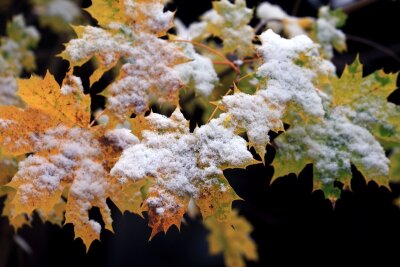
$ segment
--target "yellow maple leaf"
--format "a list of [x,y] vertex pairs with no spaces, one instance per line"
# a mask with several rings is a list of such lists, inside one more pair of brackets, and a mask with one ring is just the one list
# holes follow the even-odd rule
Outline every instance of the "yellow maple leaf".
[[29,107],[42,110],[47,114],[57,117],[62,121],[69,120],[72,125],[78,125],[84,127],[90,123],[90,95],[84,95],[82,85],[80,79],[74,76],[69,75],[65,78],[61,88],[53,77],[48,71],[43,79],[34,75],[29,79],[18,79],[18,94]]
[[214,217],[210,217],[205,221],[205,225],[210,232],[208,239],[211,254],[216,254],[223,253],[226,265],[229,267],[245,267],[244,257],[248,260],[257,260],[258,258],[256,247],[254,241],[249,237],[252,228],[249,222],[244,218],[238,215],[236,210],[227,221],[220,221]]
[[31,134],[41,133],[50,128],[54,127],[60,123],[59,120],[42,112],[41,110],[29,108],[25,109],[26,110],[12,106],[0,106],[0,143],[4,153],[15,155],[19,155],[31,152],[34,145],[31,139]]
[[164,6],[169,0],[142,0],[128,1],[118,0],[114,1],[104,0],[93,0],[91,6],[86,9],[92,16],[94,18],[98,21],[99,25],[105,28],[112,28],[110,24],[113,23],[128,25],[133,31],[153,34],[160,36],[165,35],[169,28],[173,27],[173,19],[174,13],[170,11],[164,12]]
[[[112,230],[110,211],[106,203],[106,198],[112,196],[118,188],[116,182],[107,174],[117,159],[123,148],[137,142],[137,138],[132,135],[129,130],[120,129],[110,130],[101,126],[93,127],[89,126],[90,110],[90,97],[83,94],[79,79],[67,75],[61,88],[49,73],[44,79],[33,77],[28,80],[20,80],[20,94],[29,107],[25,109],[9,106],[0,108],[0,143],[4,151],[16,154],[33,153],[20,163],[19,169],[7,186],[14,189],[13,193],[8,195],[8,209],[7,213],[12,223],[18,227],[27,222],[24,218],[29,218],[33,211],[37,211],[44,219],[59,224],[63,221],[65,210],[65,222],[74,224],[76,237],[81,238],[88,249],[93,240],[99,239],[101,228],[99,223],[89,219],[88,210],[94,206],[99,207],[104,220],[106,229]],[[67,192],[64,196],[67,200],[63,203],[62,198],[63,192]]]
[[18,162],[24,158],[25,157],[21,156],[17,157],[4,155],[5,154],[0,151],[0,186],[5,184],[9,182],[18,169]]
[[111,0],[113,1],[105,0],[93,0],[91,6],[86,9],[92,17],[96,19],[99,25],[103,27],[108,27],[111,22],[119,22],[126,23],[124,0]]
[[153,113],[146,117],[148,129],[142,132],[141,142],[126,149],[111,171],[111,174],[119,179],[136,182],[143,180],[148,180],[152,181],[143,200],[143,209],[149,213],[149,225],[153,228],[151,237],[161,231],[167,231],[170,226],[175,225],[179,228],[183,216],[187,209],[187,205],[191,197],[198,206],[204,219],[214,215],[221,220],[229,220],[233,201],[239,198],[222,175],[222,170],[231,167],[244,167],[255,162],[251,154],[247,149],[246,141],[240,137],[235,135],[233,128],[224,126],[225,117],[211,120],[209,124],[196,129],[193,133],[190,132],[188,122],[178,108],[169,118],[159,114]]
[[186,196],[181,196],[175,195],[160,188],[153,186],[147,195],[142,210],[148,212],[149,221],[148,225],[152,228],[152,232],[150,236],[150,241],[158,232],[166,232],[171,226],[175,225],[179,230],[180,228],[181,222],[186,211],[190,199]]
[[253,11],[246,7],[246,0],[235,0],[233,4],[227,0],[221,0],[219,1],[213,1],[213,10],[208,12],[203,15],[202,20],[207,23],[207,32],[212,34],[222,39],[223,41],[223,48],[224,52],[229,53],[237,52],[239,58],[252,55],[255,51],[254,46],[252,42],[255,36],[253,28],[248,25],[253,15]]

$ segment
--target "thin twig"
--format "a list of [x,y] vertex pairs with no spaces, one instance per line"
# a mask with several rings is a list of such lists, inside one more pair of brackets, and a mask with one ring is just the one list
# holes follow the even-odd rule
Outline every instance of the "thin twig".
[[216,65],[229,65],[230,67],[230,64],[228,62],[224,61],[213,61],[213,64]]
[[89,125],[89,127],[92,127],[97,120],[103,115],[106,110],[107,109],[105,109],[101,111],[93,120]]
[[241,77],[237,80],[237,84],[238,83],[244,79],[249,77],[255,74],[255,72],[250,72],[252,73],[249,73]]
[[260,20],[258,24],[255,26],[254,31],[256,34],[260,31],[266,26],[267,22],[267,20],[262,20],[264,19]]
[[374,3],[375,2],[377,2],[377,0],[358,0],[360,1],[355,1],[355,2],[344,6],[342,9],[346,14],[349,14],[362,8],[364,8],[364,7]]
[[268,23],[273,22],[278,22],[282,23],[282,19],[278,19],[274,18],[275,19],[261,20],[260,21],[255,27],[254,30],[255,34],[256,34],[262,30]]
[[198,46],[203,48],[219,56],[225,60],[229,66],[231,66],[233,70],[237,73],[240,73],[240,71],[234,63],[227,58],[226,57],[224,54],[206,45],[196,41],[190,40],[182,40],[178,39],[176,40],[171,40],[169,41],[175,42],[179,42],[190,43],[196,46]]
[[[212,118],[213,118],[216,113],[218,109],[218,106],[216,106],[212,113],[207,121],[208,124]],[[233,89],[229,89],[224,95],[225,96],[229,94],[232,90]]]
[[346,34],[346,38],[349,40],[365,44],[366,45],[370,46],[393,58],[396,62],[400,64],[400,57],[394,52],[390,49],[380,44],[365,38],[359,36],[349,35],[351,34]]
[[292,11],[292,16],[296,16],[297,14],[302,1],[303,0],[296,0],[295,4]]

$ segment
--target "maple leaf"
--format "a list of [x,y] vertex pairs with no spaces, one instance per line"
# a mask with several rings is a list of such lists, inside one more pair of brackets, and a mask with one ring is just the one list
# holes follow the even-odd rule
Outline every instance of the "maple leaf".
[[[174,105],[178,104],[179,91],[184,85],[177,70],[173,69],[176,65],[187,62],[187,58],[176,45],[158,37],[172,26],[173,12],[163,12],[163,5],[165,1],[158,0],[150,1],[111,1],[99,0],[93,2],[93,6],[88,9],[96,19],[97,13],[100,24],[103,28],[87,26],[74,28],[79,38],[67,42],[65,51],[61,53],[61,57],[69,61],[72,67],[81,65],[92,58],[97,59],[98,67],[90,78],[90,85],[99,80],[105,72],[116,66],[118,62],[122,63],[117,79],[103,92],[107,98],[107,110],[110,111],[108,115],[121,121],[133,113],[142,114],[148,109],[149,101],[156,100],[162,103],[166,102]],[[101,9],[108,7],[105,11]]]
[[277,132],[284,131],[282,119],[283,116],[281,107],[274,107],[273,103],[269,102],[269,98],[265,97],[267,90],[259,90],[253,95],[242,93],[236,93],[233,95],[223,96],[221,103],[221,108],[227,112],[232,116],[232,120],[237,123],[238,129],[246,132],[251,146],[255,147],[256,151],[263,159],[266,151],[266,145],[271,141],[268,134],[270,130]]
[[291,38],[302,34],[307,35],[307,31],[313,27],[314,23],[314,19],[310,17],[297,17],[288,15],[280,6],[271,4],[267,2],[262,2],[257,8],[256,12],[256,16],[266,24],[267,28],[271,29],[277,33],[283,33],[287,37]]
[[21,105],[21,101],[17,95],[17,83],[15,79],[17,77],[21,74],[23,69],[30,71],[35,68],[35,60],[34,55],[31,49],[37,45],[39,38],[39,33],[33,26],[26,26],[24,19],[22,15],[14,16],[11,22],[7,22],[7,36],[0,39],[0,105],[14,105],[18,106]]
[[341,109],[352,122],[369,130],[387,148],[399,146],[400,140],[400,125],[398,121],[400,114],[400,108],[396,105],[387,101],[387,97],[397,88],[396,83],[398,74],[387,74],[382,70],[377,71],[365,77],[363,77],[361,64],[358,57],[351,65],[346,66],[340,78],[335,78],[332,82],[332,97],[333,105]]
[[276,34],[272,30],[268,30],[259,37],[263,45],[258,49],[264,58],[265,63],[258,68],[257,74],[261,81],[261,89],[266,91],[266,98],[276,106],[286,110],[286,114],[292,111],[296,113],[300,112],[308,116],[318,117],[322,117],[325,113],[322,103],[320,91],[334,74],[334,66],[328,61],[323,59],[318,52],[318,45],[304,35],[298,36],[291,39],[285,39]]
[[18,168],[18,161],[22,159],[24,157],[16,157],[5,155],[0,151],[0,186],[5,184],[9,182],[13,175],[17,172]]
[[132,31],[153,34],[159,36],[165,35],[168,30],[173,26],[173,20],[174,12],[168,11],[164,12],[164,6],[169,0],[120,0],[116,1],[102,0],[93,0],[91,6],[86,9],[98,22],[100,26],[107,28],[111,28],[113,23],[117,23],[122,25],[126,25],[132,28]]
[[44,78],[33,76],[28,80],[20,79],[18,81],[18,94],[27,105],[31,108],[41,110],[45,113],[55,117],[59,117],[60,121],[70,121],[72,125],[77,125],[85,127],[90,123],[90,96],[83,96],[83,87],[80,79],[74,76],[69,75],[65,78],[61,88],[53,77],[48,71]]
[[123,180],[136,182],[145,179],[149,179],[153,181],[148,190],[148,194],[144,200],[143,209],[148,211],[150,226],[153,227],[151,237],[161,231],[166,231],[172,225],[179,227],[184,213],[186,212],[189,199],[192,198],[199,207],[204,219],[212,215],[225,220],[230,218],[232,201],[238,198],[222,173],[223,169],[231,167],[244,167],[255,162],[247,149],[245,140],[235,135],[231,126],[224,127],[225,116],[211,120],[209,124],[196,129],[192,134],[189,130],[189,126],[179,109],[176,109],[170,118],[154,113],[146,117],[149,124],[147,130],[142,131],[142,138],[140,143],[127,148],[112,169],[111,174]]
[[329,6],[324,6],[319,9],[318,17],[313,28],[314,32],[310,34],[317,43],[321,44],[321,46],[324,57],[329,59],[333,58],[333,49],[341,53],[347,50],[346,39],[345,35],[342,31],[337,29],[338,28],[344,26],[347,16],[341,9],[330,10]]
[[[273,165],[275,170],[274,178],[293,172],[297,174],[309,163],[314,163],[314,189],[322,189],[328,198],[335,201],[339,196],[340,190],[334,187],[334,181],[341,181],[346,188],[350,188],[350,181],[352,177],[351,164],[355,165],[361,172],[367,180],[373,180],[380,185],[388,186],[389,170],[389,161],[382,146],[391,147],[398,145],[398,124],[395,118],[399,115],[397,106],[388,102],[387,97],[395,88],[396,75],[387,75],[379,71],[363,79],[360,62],[357,60],[346,68],[341,78],[319,75],[314,76],[313,82],[321,91],[317,92],[324,116],[304,119],[301,114],[291,113],[288,121],[291,126],[287,131],[275,140],[277,152]],[[309,60],[305,54],[300,57],[302,67],[308,67]],[[283,120],[288,119],[286,114]],[[267,85],[271,82],[267,80]]]
[[333,66],[327,61],[321,58],[317,49],[317,45],[304,35],[287,40],[269,30],[260,35],[262,45],[259,49],[265,62],[257,69],[257,76],[260,80],[260,88],[252,95],[236,91],[233,95],[224,96],[218,106],[231,116],[233,123],[237,125],[238,131],[246,131],[251,146],[255,147],[257,153],[263,158],[266,150],[266,146],[270,140],[268,133],[271,130],[276,132],[283,131],[283,121],[292,125],[293,114],[302,114],[305,120],[310,117],[322,118],[325,113],[320,89],[330,84],[330,78],[333,74]]
[[390,173],[389,175],[391,180],[394,181],[400,181],[400,151],[399,147],[396,147],[391,153],[389,158],[390,160]]
[[351,166],[352,162],[361,172],[367,180],[373,180],[380,185],[388,186],[389,161],[386,157],[385,152],[380,144],[368,130],[353,123],[337,110],[332,110],[328,116],[322,121],[318,122],[310,123],[306,125],[299,120],[295,125],[291,127],[283,134],[274,140],[277,150],[273,165],[275,170],[273,180],[278,177],[294,171],[297,175],[307,163],[314,163],[314,190],[322,189],[329,199],[335,200],[339,197],[340,191],[333,186],[335,181],[339,181],[343,183],[346,188],[350,188],[350,181],[352,177]]
[[254,50],[254,46],[252,42],[255,36],[253,28],[247,24],[252,20],[253,11],[246,7],[246,0],[235,0],[234,4],[227,0],[213,1],[213,9],[207,12],[202,16],[202,20],[207,23],[206,32],[223,39],[223,49],[225,53],[230,53],[237,52],[238,56],[242,58],[253,54]]
[[1,39],[0,53],[1,52],[0,58],[2,62],[2,66],[0,68],[0,73],[3,75],[7,73],[8,75],[19,76],[23,69],[30,71],[36,67],[34,53],[30,50],[38,44],[40,36],[39,32],[32,26],[27,26],[22,15],[17,15],[8,23],[6,28],[7,36]]
[[248,260],[257,260],[258,257],[256,247],[253,240],[249,237],[252,228],[249,222],[248,222],[235,211],[229,221],[220,221],[214,217],[210,217],[205,221],[205,225],[210,232],[208,239],[211,254],[223,253],[226,265],[229,267],[244,267],[245,263],[242,257],[244,257]]
[[[137,142],[137,138],[128,134],[129,130],[120,129],[108,130],[101,126],[95,127],[89,127],[90,109],[90,95],[84,95],[79,78],[72,76],[66,77],[61,88],[50,74],[46,74],[45,78],[32,77],[28,80],[19,81],[19,95],[28,103],[28,108],[22,109],[15,107],[1,107],[0,142],[4,151],[15,154],[33,153],[19,163],[19,169],[12,179],[6,186],[12,188],[16,191],[9,195],[7,215],[11,218],[11,223],[17,226],[24,223],[22,216],[30,216],[35,209],[44,219],[60,224],[65,213],[65,223],[73,223],[75,231],[75,236],[81,238],[88,249],[93,240],[99,239],[101,228],[100,223],[89,219],[89,209],[94,206],[99,208],[104,220],[106,229],[112,230],[110,211],[106,203],[106,198],[114,194],[118,184],[107,174],[121,153],[123,147]],[[65,191],[66,202],[62,203],[62,196]]]
[[[207,97],[212,93],[215,87],[219,80],[216,72],[213,66],[211,59],[196,52],[193,44],[185,42],[181,42],[180,43],[178,39],[177,46],[182,48],[182,51],[185,55],[191,61],[181,64],[175,66],[175,70],[179,72],[181,80],[189,87],[193,86],[196,92],[197,93],[202,96]],[[185,33],[186,29],[183,29],[183,25],[177,28],[178,34],[178,38],[185,40]]]
[[286,36],[291,38],[302,34],[307,35],[314,41],[320,45],[320,52],[325,58],[330,59],[333,57],[333,49],[334,49],[341,53],[347,49],[345,35],[342,31],[338,29],[344,25],[347,17],[343,11],[339,9],[332,10],[327,6],[320,7],[318,14],[318,18],[304,17],[296,17],[288,15],[282,8],[277,5],[273,5],[267,2],[265,2],[258,5],[256,13],[257,17],[266,23],[267,27],[278,33],[281,32]]
[[38,16],[39,20],[40,26],[45,27],[49,27],[57,33],[62,34],[69,33],[70,29],[69,25],[72,23],[76,23],[78,19],[82,17],[81,10],[76,2],[72,1],[64,0],[30,0],[31,6],[32,4],[33,13]]

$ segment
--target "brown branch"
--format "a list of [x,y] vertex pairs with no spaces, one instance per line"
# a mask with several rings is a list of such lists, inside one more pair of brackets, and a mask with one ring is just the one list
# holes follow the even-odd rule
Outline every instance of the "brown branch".
[[378,1],[376,0],[360,0],[351,4],[345,5],[342,9],[345,13],[349,14],[362,8],[369,5],[374,3]]
[[359,36],[349,35],[351,34],[346,34],[346,38],[349,40],[361,43],[367,45],[376,49],[380,51],[388,56],[392,57],[394,60],[400,64],[400,57],[394,52],[390,49],[380,44],[368,39]]
[[296,0],[295,5],[294,3],[293,9],[291,14],[292,16],[296,16],[299,10],[302,0]]

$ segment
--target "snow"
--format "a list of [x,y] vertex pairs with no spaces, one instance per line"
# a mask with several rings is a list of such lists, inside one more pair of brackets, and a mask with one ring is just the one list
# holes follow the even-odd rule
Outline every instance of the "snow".
[[178,109],[168,118],[162,115],[153,113],[148,116],[148,121],[152,130],[146,130],[142,132],[142,139],[141,143],[131,146],[124,150],[122,155],[111,171],[112,175],[129,179],[135,181],[149,177],[154,178],[158,187],[163,188],[168,192],[178,196],[197,196],[199,185],[210,186],[218,182],[218,178],[222,173],[221,166],[234,166],[241,167],[252,160],[252,155],[247,149],[246,140],[234,134],[234,128],[225,128],[223,123],[227,118],[223,116],[212,120],[208,124],[196,129],[190,134],[188,123]]
[[100,234],[101,230],[101,225],[97,222],[93,220],[89,220],[89,224],[92,229],[98,234]]
[[203,21],[199,22],[195,22],[191,23],[187,28],[183,23],[182,21],[177,18],[174,20],[174,24],[177,36],[186,40],[193,40],[198,38],[206,34],[207,22]]
[[275,32],[281,32],[283,28],[283,30],[287,36],[292,37],[299,35],[306,34],[305,30],[301,27],[299,18],[288,15],[280,6],[271,4],[267,2],[263,2],[257,7],[256,14],[258,18],[267,22],[267,26]]
[[66,82],[65,81],[61,88],[61,94],[66,95],[77,92],[84,92],[84,90],[81,79],[78,77],[71,75],[67,77]]
[[106,66],[110,65],[122,55],[130,54],[132,51],[131,43],[125,40],[122,35],[117,34],[113,36],[106,31],[100,28],[89,26],[85,26],[81,38],[71,40],[66,47],[64,53],[68,55],[73,62],[78,62],[85,61],[89,59],[95,55],[108,55],[101,58],[103,59],[102,63]]
[[59,126],[48,130],[43,134],[32,135],[31,138],[34,144],[35,153],[19,163],[19,169],[12,181],[22,184],[18,189],[23,203],[29,200],[44,197],[48,197],[58,191],[62,191],[66,183],[71,185],[71,193],[76,196],[77,201],[82,204],[92,200],[97,197],[105,197],[104,193],[106,185],[104,178],[106,174],[102,166],[98,161],[101,154],[99,143],[95,140],[91,133],[86,130],[75,128],[70,129],[64,126]]
[[268,101],[265,90],[259,90],[255,95],[251,95],[243,93],[236,93],[233,95],[224,96],[222,100],[222,105],[226,108],[228,112],[238,124],[239,128],[246,129],[250,144],[254,145],[257,151],[265,152],[265,146],[269,143],[270,139],[268,134],[269,130],[278,131],[283,129],[283,124],[281,120],[283,109],[279,108],[274,108]]
[[78,6],[73,2],[65,0],[53,0],[48,3],[46,7],[46,11],[43,13],[49,16],[54,16],[60,18],[66,22],[71,22],[80,15],[80,10]]
[[[210,95],[214,89],[219,80],[213,65],[212,61],[207,57],[201,55],[196,52],[193,45],[189,43],[185,43],[177,43],[178,47],[182,48],[183,52],[190,61],[179,65],[175,66],[175,70],[179,72],[180,77],[183,82],[188,85],[192,80],[194,83],[194,87],[197,93],[201,95],[206,97]],[[187,32],[184,25],[180,25],[181,21],[177,23],[180,30],[178,32],[178,38],[186,40],[185,36]]]
[[[284,108],[292,102],[297,105],[308,114],[321,117],[325,113],[323,107],[322,102],[317,89],[312,82],[318,77],[319,72],[333,75],[333,68],[329,69],[330,64],[321,59],[318,52],[318,45],[312,42],[307,36],[303,35],[297,36],[291,39],[285,39],[276,34],[272,30],[268,30],[260,35],[260,39],[263,45],[258,49],[262,55],[265,62],[258,70],[257,75],[267,80],[266,85],[261,88],[266,91],[265,96],[272,103],[278,107]],[[311,69],[295,64],[295,60],[303,53],[316,69]]]
[[324,56],[330,60],[333,56],[333,46],[335,45],[339,47],[346,48],[346,39],[345,35],[342,31],[337,29],[336,27],[338,23],[338,18],[334,17],[329,14],[329,7],[325,6],[319,9],[319,17],[316,22],[316,26],[317,38],[322,47],[324,52]]
[[123,149],[131,145],[133,145],[139,143],[139,139],[134,135],[131,132],[131,130],[123,128],[119,128],[121,129],[116,129],[107,131],[105,134],[106,139],[108,139],[112,144],[120,149]]
[[161,32],[167,31],[172,25],[173,15],[174,17],[174,12],[168,11],[164,12],[164,5],[168,2],[164,0],[143,1],[125,0],[126,14],[135,22],[132,26],[136,32],[145,32],[157,34]]
[[155,98],[160,102],[176,102],[180,88],[184,85],[180,78],[179,72],[173,68],[176,65],[185,62],[187,59],[183,53],[174,44],[146,33],[138,33],[133,41],[126,36],[120,33],[112,35],[103,29],[87,26],[84,30],[83,34],[81,38],[72,40],[67,46],[65,52],[76,65],[88,60],[95,55],[100,57],[105,68],[111,68],[121,57],[125,60],[120,72],[120,78],[109,86],[108,108],[118,116],[122,116],[128,113],[135,113],[140,114],[147,110],[147,104],[150,99]]
[[160,102],[173,102],[177,100],[179,90],[183,85],[178,71],[172,68],[186,58],[183,53],[177,49],[175,45],[161,39],[145,34],[141,34],[137,40],[134,47],[127,58],[127,63],[123,65],[121,72],[125,75],[110,86],[109,108],[119,114],[133,112],[140,114],[146,110],[149,99],[155,98]]
[[[351,162],[364,171],[367,178],[380,177],[387,177],[389,169],[389,161],[386,156],[383,148],[370,132],[364,128],[352,123],[338,110],[333,110],[327,119],[317,124],[311,124],[307,126],[297,125],[289,128],[283,137],[287,141],[277,138],[275,142],[280,152],[284,154],[288,158],[301,156],[312,159],[321,179],[326,182],[331,182],[339,177],[340,173],[351,173]],[[304,146],[299,145],[304,143]]]
[[6,128],[12,124],[16,123],[12,120],[4,119],[0,119],[0,127],[2,128]]
[[280,7],[277,5],[270,4],[269,2],[263,2],[257,7],[256,14],[257,17],[266,21],[269,20],[282,20],[288,17],[287,13]]
[[208,124],[204,125],[199,128],[196,128],[193,134],[197,137],[197,142],[195,150],[198,154],[199,162],[204,166],[210,169],[216,169],[227,165],[240,167],[249,163],[252,159],[251,153],[247,149],[247,144],[245,140],[234,133],[234,127],[225,127],[224,123],[227,119],[227,115],[222,113],[219,118],[211,120]]

